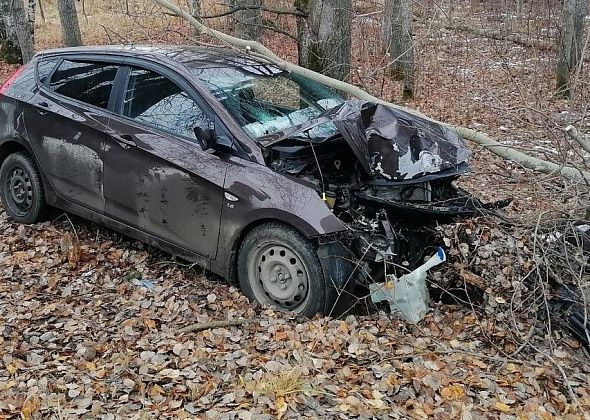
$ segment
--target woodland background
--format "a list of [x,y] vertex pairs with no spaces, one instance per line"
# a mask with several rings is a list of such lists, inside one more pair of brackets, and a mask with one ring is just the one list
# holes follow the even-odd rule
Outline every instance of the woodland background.
[[[67,214],[38,226],[14,225],[0,209],[0,416],[71,418],[80,416],[109,418],[194,417],[230,418],[318,416],[324,418],[375,417],[426,418],[581,418],[590,408],[587,350],[567,330],[558,291],[564,287],[586,315],[587,257],[584,242],[574,227],[587,219],[588,179],[572,179],[553,172],[534,172],[473,142],[473,173],[462,178],[461,185],[485,200],[514,197],[505,221],[489,216],[440,227],[439,233],[451,260],[432,276],[433,313],[417,326],[409,326],[380,311],[367,315],[361,298],[355,310],[341,319],[317,318],[310,320],[251,306],[234,286],[147,246]],[[198,3],[175,2],[213,29],[262,42],[282,58],[348,81],[385,100],[411,107],[437,119],[485,133],[515,151],[587,172],[590,81],[587,64],[587,1],[387,0],[383,1],[303,0],[233,0],[229,3],[204,0]],[[0,0],[2,43],[1,81],[35,50],[77,44],[221,44],[196,32],[183,20],[149,0],[24,1]],[[249,320],[241,325],[182,332],[186,325],[231,319]],[[547,241],[555,231],[575,241]]]

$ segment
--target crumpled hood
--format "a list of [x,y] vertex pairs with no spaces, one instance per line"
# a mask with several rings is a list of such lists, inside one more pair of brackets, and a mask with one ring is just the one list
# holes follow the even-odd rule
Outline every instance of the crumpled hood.
[[374,102],[354,101],[347,101],[306,124],[258,140],[263,146],[268,147],[284,139],[293,138],[322,124],[331,122],[350,147],[367,174],[377,179],[402,181],[414,179],[430,174],[466,167],[471,154],[463,139],[453,131],[439,124],[398,109]]

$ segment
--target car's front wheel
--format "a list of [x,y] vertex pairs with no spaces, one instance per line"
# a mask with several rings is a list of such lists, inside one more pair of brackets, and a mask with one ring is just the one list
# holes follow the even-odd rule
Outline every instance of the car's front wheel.
[[10,217],[16,222],[28,224],[34,223],[40,220],[44,215],[46,209],[46,205],[41,177],[40,173],[31,157],[24,152],[18,152],[10,155],[5,159],[0,168],[0,195],[5,210]]
[[281,310],[298,312],[308,316],[329,311],[333,302],[330,286],[326,281],[314,244],[294,229],[278,223],[268,223],[254,228],[244,239],[239,249],[237,264],[238,279],[243,292],[251,299],[268,306],[274,306]]

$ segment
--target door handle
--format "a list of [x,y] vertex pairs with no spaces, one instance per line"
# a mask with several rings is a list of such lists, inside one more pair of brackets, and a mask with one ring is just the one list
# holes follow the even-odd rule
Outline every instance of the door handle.
[[131,135],[127,134],[124,134],[120,135],[113,135],[114,138],[117,143],[126,148],[131,147],[136,147],[136,144]]
[[[47,114],[49,109],[49,105],[47,102],[44,101],[37,103],[36,111],[41,115],[45,115]],[[40,109],[41,108],[43,109]]]

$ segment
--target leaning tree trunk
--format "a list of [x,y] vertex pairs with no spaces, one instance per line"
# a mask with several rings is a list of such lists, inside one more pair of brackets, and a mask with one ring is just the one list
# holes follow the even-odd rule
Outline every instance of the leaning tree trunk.
[[75,0],[57,0],[58,7],[62,29],[62,36],[64,45],[69,47],[82,45],[81,35],[77,13],[76,11]]
[[234,48],[240,49],[259,58],[275,64],[286,71],[305,77],[326,85],[336,90],[341,91],[362,100],[377,102],[419,116],[435,123],[441,124],[449,128],[467,140],[469,140],[499,156],[517,163],[526,168],[548,174],[559,175],[574,182],[584,182],[590,186],[590,173],[576,167],[548,161],[531,156],[498,142],[483,133],[467,128],[446,124],[432,119],[413,109],[386,102],[370,94],[356,86],[300,66],[291,63],[282,59],[265,46],[257,42],[240,39],[211,28],[198,21],[180,7],[168,0],[152,0],[164,8],[186,20],[201,33],[228,44]]
[[304,12],[309,16],[305,19],[299,17],[298,24],[298,37],[299,61],[300,65],[333,78],[344,81],[349,80],[351,67],[352,11],[352,0],[297,0],[295,5],[298,11]]
[[582,53],[585,39],[584,34],[584,23],[588,10],[587,0],[564,0],[562,12],[561,25],[561,31],[558,48],[558,60],[556,70],[556,85],[559,95],[565,97],[569,97],[571,93],[571,82],[570,77],[573,71],[578,65],[582,57]]
[[244,8],[234,13],[234,18],[235,24],[234,29],[234,33],[237,37],[249,40],[259,40],[262,32],[262,14],[261,12],[262,0],[233,0],[233,7],[237,9]]
[[395,79],[404,81],[403,94],[404,99],[409,99],[413,97],[415,85],[415,74],[414,51],[412,35],[412,30],[413,13],[412,0],[385,0],[383,27],[383,49],[389,55],[390,64],[387,70],[388,75]]

